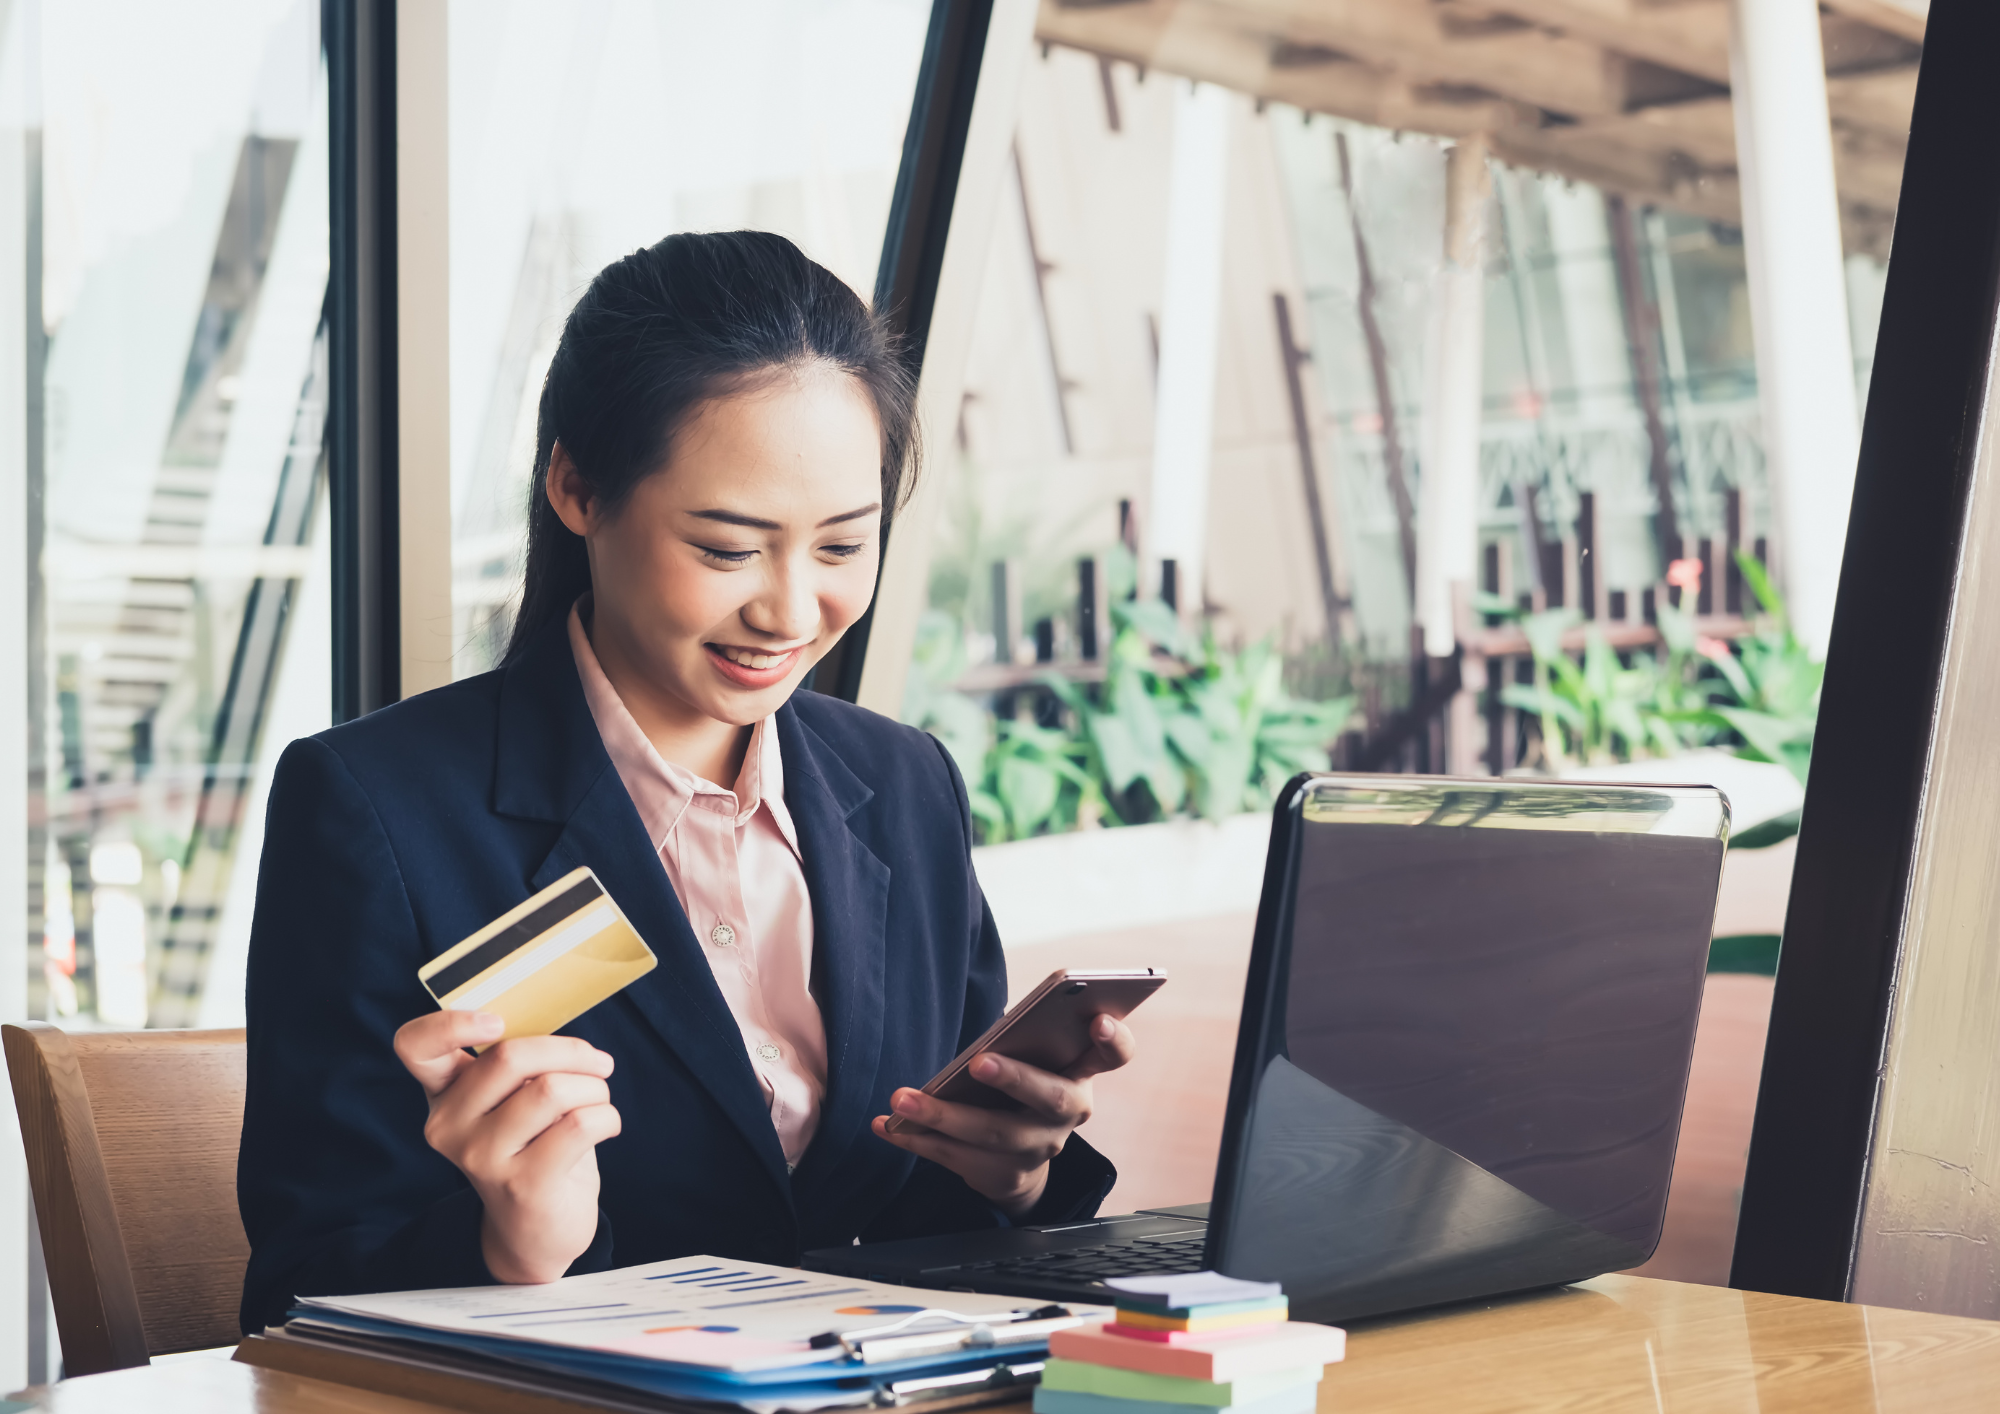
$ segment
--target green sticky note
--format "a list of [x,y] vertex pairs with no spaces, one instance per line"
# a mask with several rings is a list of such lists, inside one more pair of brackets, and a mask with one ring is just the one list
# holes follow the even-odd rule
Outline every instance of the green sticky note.
[[1112,1397],[1220,1407],[1252,1402],[1322,1380],[1324,1369],[1318,1365],[1245,1377],[1232,1382],[1218,1383],[1175,1376],[1139,1372],[1059,1358],[1049,1358],[1041,1374],[1043,1387]]

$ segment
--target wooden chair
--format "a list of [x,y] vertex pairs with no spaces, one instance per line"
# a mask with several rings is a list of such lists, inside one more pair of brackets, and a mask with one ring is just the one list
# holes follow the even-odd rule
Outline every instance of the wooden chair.
[[236,1030],[68,1034],[49,1024],[0,1027],[19,1118],[67,1376],[146,1365],[152,1355],[236,1344],[239,1338],[238,1312],[249,1251],[237,1208],[235,1176],[246,1084],[245,1032]]

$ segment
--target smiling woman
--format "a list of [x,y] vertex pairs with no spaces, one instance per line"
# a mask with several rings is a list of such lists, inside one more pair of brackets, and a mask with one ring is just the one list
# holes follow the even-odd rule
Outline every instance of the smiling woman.
[[547,475],[548,499],[566,528],[586,541],[595,593],[588,635],[608,678],[656,748],[713,781],[734,780],[748,736],[741,729],[768,716],[867,607],[879,561],[881,422],[862,386],[844,371],[813,363],[701,407],[676,440],[672,474],[646,477],[621,508],[607,509],[559,442]]
[[[972,870],[966,788],[934,739],[849,704],[795,689],[870,603],[884,529],[913,462],[912,383],[880,325],[853,292],[779,236],[740,232],[672,236],[603,270],[569,316],[542,393],[521,613],[503,666],[292,745],[273,784],[248,980],[250,1075],[238,1193],[253,1250],[242,1313],[246,1330],[280,1319],[294,1296],[549,1279],[699,1252],[790,1265],[809,1247],[1092,1215],[1116,1174],[1073,1130],[1091,1114],[1092,1078],[1132,1055],[1123,1023],[1099,1016],[1087,1058],[1060,1075],[1014,1062],[983,1078],[1021,1103],[1005,1113],[923,1097],[917,1087],[994,1021],[1007,993],[1001,944]],[[560,876],[587,864],[659,957],[659,967],[552,1036],[499,1037],[498,1017],[433,1009],[417,969]]]

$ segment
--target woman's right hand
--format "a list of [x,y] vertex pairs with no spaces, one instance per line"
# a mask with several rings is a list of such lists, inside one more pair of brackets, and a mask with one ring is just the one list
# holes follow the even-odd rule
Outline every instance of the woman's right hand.
[[620,1132],[620,1115],[608,1101],[613,1058],[578,1038],[559,1036],[522,1037],[501,1041],[476,1058],[465,1049],[493,1041],[505,1028],[500,1018],[487,1013],[444,1010],[411,1020],[395,1033],[395,1053],[428,1094],[430,1110],[425,1140],[463,1172],[483,1201],[482,1252],[490,1274],[501,1283],[540,1283],[557,1279],[590,1247],[597,1229],[599,1176],[594,1146]]

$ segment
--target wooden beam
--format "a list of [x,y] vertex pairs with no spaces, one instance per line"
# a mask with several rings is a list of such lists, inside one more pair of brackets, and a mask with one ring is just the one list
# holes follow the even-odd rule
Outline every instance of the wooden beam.
[[[1657,3],[1652,0],[1451,0],[1446,12],[1505,15],[1602,46],[1608,53],[1678,71],[1719,85],[1728,85],[1728,12],[1725,0],[1684,0],[1680,3]],[[1829,77],[1829,101],[1835,119],[1889,131],[1906,132],[1914,96],[1916,65],[1910,63]],[[1923,27],[1920,13],[1912,25],[1910,8],[1922,0],[1829,0],[1826,7],[1846,17],[1871,23],[1902,40],[1921,40]],[[1532,95],[1509,94],[1546,108],[1557,107]]]
[[1838,189],[1843,205],[1850,202],[1893,212],[1899,201],[1907,142],[1878,134],[1843,131],[1835,131],[1834,153]]
[[1851,74],[1831,75],[1827,80],[1829,105],[1836,122],[1907,136],[1914,102],[1918,72],[1916,64]]
[[1057,9],[1044,3],[1037,38],[1248,92],[1256,97],[1387,128],[1455,137],[1500,126],[1541,122],[1540,110],[1480,92],[1424,83],[1342,54],[1287,50],[1264,35],[1245,32],[1213,6],[1189,5],[1167,25],[1159,23],[1161,6],[1132,5],[1100,10]]
[[1592,133],[1569,128],[1515,129],[1494,133],[1495,154],[1513,165],[1554,172],[1595,185],[1639,203],[1663,206],[1732,225],[1740,221],[1740,186],[1735,171],[1712,171],[1673,161],[1669,155],[1645,152]]
[[[1350,120],[1446,138],[1489,132],[1506,160],[1595,183],[1636,201],[1665,205],[1720,222],[1739,220],[1733,117],[1728,96],[1712,89],[1728,77],[1727,0],[1312,0],[1134,0],[1123,4],[1074,6],[1042,0],[1037,35],[1044,43],[1060,43]],[[1881,252],[1892,224],[1916,75],[1915,64],[1898,62],[1829,76],[1844,220],[1851,248]],[[1826,24],[1860,37],[1846,49],[1862,57],[1900,56],[1922,29],[1922,0],[1828,0]]]
[[[1291,0],[1228,0],[1229,11],[1266,22],[1268,34],[1298,49],[1318,48],[1348,55],[1418,83],[1460,85],[1570,116],[1619,112],[1626,106],[1624,60],[1588,40],[1527,28],[1453,33],[1440,10],[1402,0],[1318,0],[1307,6]],[[1187,9],[1203,0],[1182,0]]]
[[1626,55],[1726,85],[1729,79],[1728,50],[1728,12],[1726,0],[1695,0],[1673,5],[1655,5],[1636,0],[1483,0],[1491,8]]
[[1842,17],[1858,21],[1911,42],[1921,43],[1925,34],[1930,0],[1820,0],[1823,10]]
[[1726,96],[1642,109],[1627,114],[1576,125],[1572,132],[1611,139],[1652,153],[1678,153],[1705,167],[1732,169],[1736,163],[1732,105]]
[[1100,52],[1117,52],[1171,72],[1187,72],[1186,63],[1216,64],[1210,46],[1264,48],[1262,65],[1243,52],[1244,69],[1306,66],[1325,60],[1357,61],[1413,84],[1458,86],[1567,115],[1610,114],[1626,108],[1628,62],[1593,42],[1527,28],[1455,36],[1435,9],[1403,0],[1319,0],[1307,7],[1290,0],[1186,0],[1072,8],[1044,0],[1038,25],[1040,38]]
[[1539,110],[1495,98],[1407,82],[1360,63],[1340,62],[1311,67],[1274,70],[1258,97],[1385,128],[1444,137],[1459,137],[1503,127],[1539,125]]

